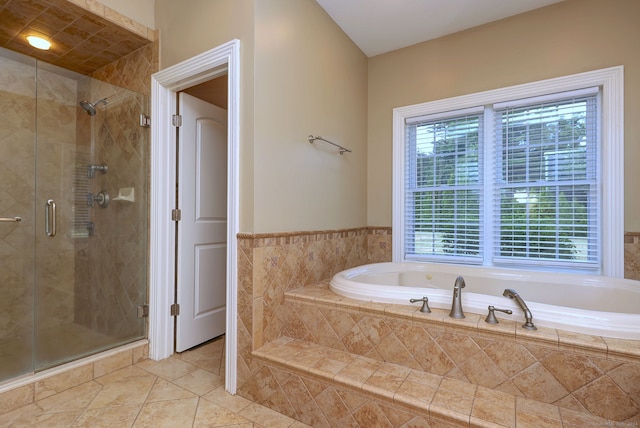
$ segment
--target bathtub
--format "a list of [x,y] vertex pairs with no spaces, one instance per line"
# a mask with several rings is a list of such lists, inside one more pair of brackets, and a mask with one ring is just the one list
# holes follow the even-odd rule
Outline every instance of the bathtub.
[[467,286],[462,290],[462,307],[465,312],[487,316],[489,304],[501,309],[512,309],[513,315],[495,312],[497,319],[508,319],[524,324],[524,314],[514,301],[503,296],[504,288],[514,289],[525,301],[533,316],[533,323],[538,327],[546,327],[599,336],[625,339],[640,340],[640,281],[611,278],[600,276],[543,272],[528,272],[506,269],[432,263],[392,262],[365,265],[345,270],[335,275],[330,282],[330,289],[337,294],[354,299],[387,303],[408,304],[410,299],[428,296],[430,308],[451,309],[452,291],[456,277],[462,275]]

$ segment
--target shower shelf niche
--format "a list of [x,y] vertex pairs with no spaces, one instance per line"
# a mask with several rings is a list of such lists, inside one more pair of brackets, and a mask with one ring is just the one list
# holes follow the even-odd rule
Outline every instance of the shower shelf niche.
[[116,201],[123,202],[127,202],[131,203],[135,202],[135,188],[131,187],[127,187],[125,188],[120,188],[118,194],[113,200]]

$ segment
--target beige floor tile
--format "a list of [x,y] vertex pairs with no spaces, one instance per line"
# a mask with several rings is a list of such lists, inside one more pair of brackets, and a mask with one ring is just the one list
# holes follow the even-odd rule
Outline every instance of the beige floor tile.
[[20,427],[69,427],[73,425],[76,420],[81,416],[81,412],[77,411],[75,412],[67,412],[44,414],[35,415],[31,418],[17,421],[11,426]]
[[46,413],[57,412],[55,413],[63,412],[80,411],[84,410],[99,393],[103,387],[99,384],[92,381],[70,389],[36,402],[37,405]]
[[239,412],[246,407],[252,403],[252,402],[244,398],[237,395],[232,395],[224,390],[224,386],[220,386],[202,397],[220,406],[228,409],[235,412]]
[[192,364],[186,362],[176,357],[171,357],[143,367],[148,372],[170,381],[172,381],[188,374],[198,369],[198,367]]
[[183,399],[168,401],[146,403],[140,412],[133,426],[136,428],[160,428],[165,427],[169,428],[182,427],[188,427],[192,426],[196,412],[198,402],[198,398]]
[[223,407],[217,405],[205,399],[200,399],[197,409],[196,416],[193,424],[194,428],[199,427],[223,427],[240,425],[245,424],[251,424],[253,422]]
[[296,421],[288,417],[266,407],[253,403],[238,413],[241,414],[240,415],[256,423],[264,425],[265,427],[274,428],[283,428],[288,427]]
[[224,378],[203,369],[198,369],[173,381],[176,384],[190,391],[199,395],[203,395],[224,384]]
[[131,366],[110,373],[105,375],[101,377],[96,378],[95,381],[103,385],[107,385],[111,383],[121,382],[123,381],[154,380],[155,382],[156,376],[136,366]]
[[7,413],[0,414],[0,428],[6,428],[16,426],[25,425],[27,421],[33,420],[36,416],[41,414],[44,412],[39,407],[34,404],[31,404],[24,406]]
[[177,399],[193,398],[197,395],[183,388],[163,379],[158,378],[147,398],[147,402],[167,401]]
[[116,406],[132,404],[140,404],[144,403],[155,382],[155,378],[142,378],[138,380],[130,380],[115,382],[111,382],[105,385],[88,407],[92,409],[112,406]]
[[86,410],[72,427],[101,428],[113,428],[111,427],[127,428],[131,427],[135,421],[142,407],[142,403],[135,405],[128,405]]

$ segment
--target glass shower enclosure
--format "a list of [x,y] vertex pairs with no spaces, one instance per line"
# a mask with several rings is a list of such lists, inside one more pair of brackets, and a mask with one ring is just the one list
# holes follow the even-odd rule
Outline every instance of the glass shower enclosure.
[[147,300],[147,165],[149,130],[140,126],[140,114],[147,110],[149,97],[53,66],[5,49],[0,50],[0,296],[0,382],[56,366],[146,337],[146,319],[138,316]]

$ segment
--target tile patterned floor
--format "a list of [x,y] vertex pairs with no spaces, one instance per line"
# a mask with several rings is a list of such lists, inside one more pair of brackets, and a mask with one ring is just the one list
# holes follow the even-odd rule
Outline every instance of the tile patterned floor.
[[282,427],[301,428],[307,426],[288,417],[240,397],[230,395],[224,391],[224,338],[219,338],[198,347],[161,361],[148,360],[110,373],[91,381],[2,415],[0,427],[43,427],[52,428],[75,427],[108,428],[143,427],[170,427],[174,428],[195,427],[277,428]]

